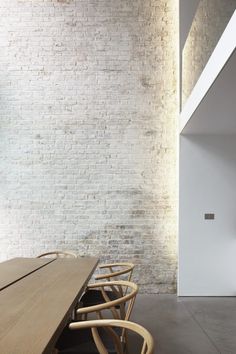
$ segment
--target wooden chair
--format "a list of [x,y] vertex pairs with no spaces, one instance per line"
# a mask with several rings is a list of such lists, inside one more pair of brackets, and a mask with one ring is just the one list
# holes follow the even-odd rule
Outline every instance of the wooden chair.
[[[96,283],[88,285],[88,290],[96,289],[100,291],[103,298],[103,303],[91,306],[78,308],[76,312],[80,317],[84,317],[81,315],[85,315],[85,319],[87,319],[87,315],[91,313],[96,313],[98,319],[104,319],[103,312],[105,310],[110,310],[112,314],[113,318],[118,319],[128,320],[130,316],[138,291],[138,287],[134,282],[125,281],[119,280],[121,281],[113,281]],[[109,298],[109,294],[115,293],[116,298],[114,299]]]
[[[133,263],[123,262],[122,263],[118,263],[104,264],[99,266],[99,269],[106,270],[108,270],[108,272],[101,274],[95,276],[95,280],[105,280],[109,281],[113,280],[117,280],[122,277],[122,280],[126,280],[130,281],[133,273],[134,265]],[[80,301],[83,305],[84,306],[91,306],[103,303],[104,299],[102,295],[100,290],[94,289],[89,289],[87,288],[85,292]],[[114,300],[116,299],[116,295],[114,292],[110,291],[108,295],[110,299]]]
[[[123,354],[127,353],[126,348],[122,340],[122,337],[118,335],[114,328],[118,328],[122,329],[121,333],[128,330],[134,332],[143,338],[143,342],[140,349],[139,353],[144,354],[154,354],[154,342],[152,337],[150,333],[143,327],[136,323],[120,320],[94,320],[92,321],[87,321],[71,323],[69,326],[69,330],[83,330],[87,329],[91,330],[92,337],[97,350],[97,353],[102,354],[107,354],[112,352],[119,354]],[[110,337],[110,341],[113,345],[112,346],[112,351],[107,348],[104,342],[103,337],[99,331],[98,328],[107,329],[107,333]],[[71,352],[62,351],[58,353],[69,353]]]
[[50,251],[52,252],[47,252],[42,254],[36,257],[39,258],[47,257],[54,258],[77,258],[77,256],[74,252],[70,251]]
[[[76,312],[77,316],[77,320],[83,321],[83,322],[87,320],[88,316],[92,316],[100,320],[107,318],[110,318],[118,320],[129,320],[133,307],[138,290],[138,286],[134,283],[127,281],[112,281],[108,282],[102,282],[89,285],[90,289],[98,288],[101,292],[104,299],[104,303],[87,307],[78,308]],[[74,333],[67,326],[64,330],[57,343],[56,348],[63,352],[63,350],[71,350],[71,353],[94,354],[93,341],[89,328],[79,333],[79,335]],[[115,300],[110,300],[106,292],[107,288],[116,293],[117,297]],[[127,344],[126,332],[124,331],[119,334],[122,341]],[[97,353],[96,348],[94,353]]]
[[116,278],[121,278],[121,276],[125,275],[126,277],[126,279],[122,279],[122,280],[126,280],[130,281],[132,276],[133,270],[135,266],[133,263],[125,262],[118,262],[120,263],[103,264],[99,266],[100,271],[101,270],[108,269],[109,271],[104,274],[100,274],[96,276],[95,277],[96,280],[100,280],[104,279],[108,280],[108,281],[112,279],[115,280],[119,280]]

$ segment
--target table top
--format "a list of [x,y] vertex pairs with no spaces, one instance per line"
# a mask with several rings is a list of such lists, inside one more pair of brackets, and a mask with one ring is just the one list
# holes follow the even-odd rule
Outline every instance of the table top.
[[51,352],[58,337],[71,316],[74,307],[98,263],[98,259],[94,258],[84,257],[85,258],[65,259],[57,259],[49,263],[24,277],[0,291],[0,311],[1,315],[0,330],[0,353],[9,354],[46,354]]
[[0,290],[1,290],[17,281],[33,272],[49,263],[53,261],[55,259],[43,258],[16,258],[0,263]]

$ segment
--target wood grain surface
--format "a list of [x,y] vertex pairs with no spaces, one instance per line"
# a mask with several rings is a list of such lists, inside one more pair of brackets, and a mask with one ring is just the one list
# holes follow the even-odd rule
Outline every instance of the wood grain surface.
[[53,261],[55,259],[48,259],[50,258],[45,259],[29,258],[15,258],[10,260],[0,263],[0,290],[1,290],[17,281],[33,272],[49,263]]
[[0,330],[0,354],[32,354],[51,353],[55,343],[61,332],[71,316],[73,309],[77,302],[98,263],[98,258],[91,258],[86,257],[74,259],[58,259],[52,262],[23,278],[0,292],[0,311],[1,315]]

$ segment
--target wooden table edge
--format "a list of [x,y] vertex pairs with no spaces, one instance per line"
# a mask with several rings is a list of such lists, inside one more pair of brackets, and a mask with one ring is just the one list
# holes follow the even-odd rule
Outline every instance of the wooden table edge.
[[[86,282],[85,282],[83,287],[79,290],[76,296],[60,324],[59,324],[50,340],[47,345],[47,347],[43,350],[42,354],[52,354],[52,352],[55,347],[55,345],[62,331],[58,328],[62,326],[65,327],[69,320],[72,316],[73,311],[76,305],[76,304],[80,298],[93,274],[100,260],[96,257],[89,257],[96,259],[96,262],[88,277]],[[88,257],[87,257],[85,258],[90,258]]]

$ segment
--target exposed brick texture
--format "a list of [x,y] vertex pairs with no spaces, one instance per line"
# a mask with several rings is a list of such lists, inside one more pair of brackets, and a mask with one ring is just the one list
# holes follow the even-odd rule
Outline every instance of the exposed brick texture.
[[102,261],[129,260],[138,264],[135,274],[143,292],[175,292],[176,283],[176,185],[177,57],[178,30],[177,0],[43,0],[6,0],[0,2],[0,154],[0,254],[1,260],[16,256],[34,256],[47,250],[70,249],[81,255],[98,255]]

